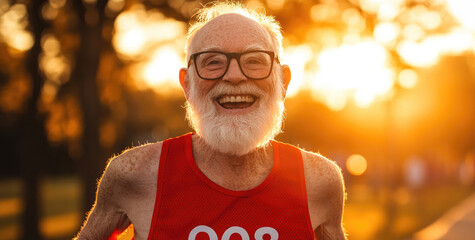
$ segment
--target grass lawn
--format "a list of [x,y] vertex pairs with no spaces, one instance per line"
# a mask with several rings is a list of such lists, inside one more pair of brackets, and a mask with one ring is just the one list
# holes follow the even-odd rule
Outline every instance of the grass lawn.
[[[71,239],[78,230],[84,218],[80,212],[82,189],[80,182],[77,178],[68,176],[67,177],[51,178],[44,178],[40,185],[41,198],[40,202],[41,206],[41,211],[40,230],[44,238],[53,240],[66,239]],[[20,239],[22,231],[20,222],[23,209],[23,202],[21,198],[22,192],[22,185],[20,179],[10,179],[0,181],[0,240],[5,240]]]

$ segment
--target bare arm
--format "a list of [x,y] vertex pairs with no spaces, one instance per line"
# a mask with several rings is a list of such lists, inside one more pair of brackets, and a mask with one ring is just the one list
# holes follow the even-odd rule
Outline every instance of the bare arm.
[[108,165],[100,181],[96,197],[96,201],[76,239],[83,240],[91,240],[106,239],[116,230],[123,230],[129,226],[130,222],[125,213],[121,208],[119,200],[120,191],[122,191],[120,182],[121,166],[120,167],[121,156],[111,160]]
[[[331,190],[329,192],[327,202],[326,200],[327,211],[325,211],[326,217],[326,221],[325,221],[315,229],[315,234],[319,240],[342,240],[346,239],[345,233],[342,224],[342,219],[345,196],[344,185],[339,168],[334,170],[334,176],[330,178],[329,185],[331,186]],[[321,203],[323,205],[325,204]]]
[[306,152],[302,152],[304,158],[306,179],[310,214],[313,228],[318,240],[345,240],[346,238],[344,230],[342,226],[342,219],[345,196],[345,192],[343,180],[340,168],[333,162],[317,154]]

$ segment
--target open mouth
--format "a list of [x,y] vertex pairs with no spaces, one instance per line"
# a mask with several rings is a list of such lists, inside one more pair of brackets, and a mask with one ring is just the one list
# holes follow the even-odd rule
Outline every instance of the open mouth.
[[256,100],[256,97],[252,95],[221,95],[223,96],[219,96],[216,100],[219,104],[221,106],[224,108],[229,109],[240,109],[247,108],[253,105]]

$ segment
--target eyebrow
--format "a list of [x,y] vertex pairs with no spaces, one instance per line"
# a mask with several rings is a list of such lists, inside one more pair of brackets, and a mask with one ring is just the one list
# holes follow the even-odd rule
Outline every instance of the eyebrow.
[[243,50],[243,51],[254,50],[266,50],[265,48],[258,44],[253,44],[246,46]]
[[[252,44],[247,46],[241,51],[258,50],[267,50],[264,47],[259,44]],[[218,46],[214,45],[210,46],[208,46],[201,49],[199,52],[206,51],[222,51],[222,48]]]
[[218,51],[222,49],[220,47],[215,45],[210,45],[212,46],[208,46],[203,48],[199,51],[197,52],[208,51]]

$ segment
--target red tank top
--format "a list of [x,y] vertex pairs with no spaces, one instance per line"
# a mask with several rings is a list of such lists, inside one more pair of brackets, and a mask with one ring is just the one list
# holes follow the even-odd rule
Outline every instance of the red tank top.
[[159,166],[157,185],[157,192],[152,221],[148,239],[153,240],[286,240],[315,240],[311,225],[308,208],[303,166],[300,150],[293,146],[273,141],[274,165],[268,177],[258,187],[245,191],[234,191],[221,187],[206,177],[197,166],[193,158],[192,152],[191,133],[179,137],[167,140],[163,142]]

